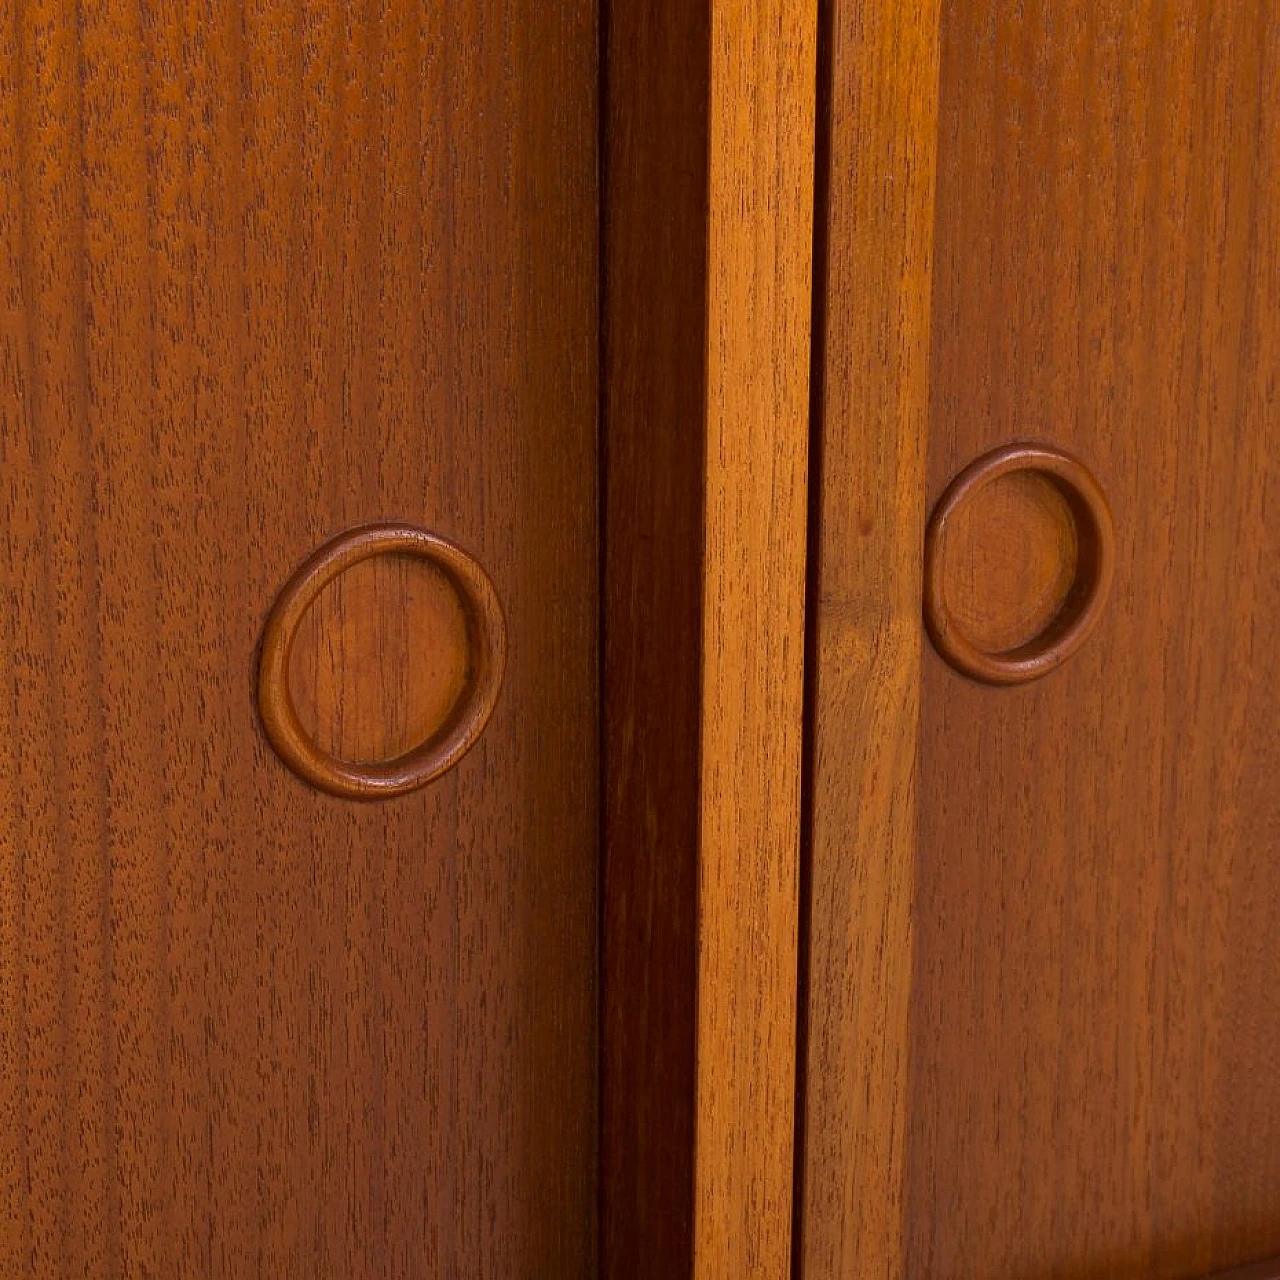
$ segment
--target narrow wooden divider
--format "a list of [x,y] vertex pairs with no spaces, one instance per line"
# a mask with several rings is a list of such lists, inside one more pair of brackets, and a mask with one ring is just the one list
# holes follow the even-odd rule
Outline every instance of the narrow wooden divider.
[[795,1068],[796,963],[817,1],[621,3],[610,5],[605,38],[604,159],[605,745],[603,991],[602,1276],[784,1278],[790,1269]]
[[939,4],[893,0],[875,7],[833,0],[824,8],[823,135],[819,186],[820,298],[815,375],[822,452],[815,467],[811,658],[812,704],[806,1001],[797,1270],[806,1280],[870,1276],[899,1280],[905,1274],[907,1077],[913,926],[925,463],[928,420],[934,182],[937,135]]

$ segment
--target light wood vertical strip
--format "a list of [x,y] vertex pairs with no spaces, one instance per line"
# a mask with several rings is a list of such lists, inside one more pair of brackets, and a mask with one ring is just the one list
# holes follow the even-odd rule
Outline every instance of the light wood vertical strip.
[[905,1137],[916,815],[916,771],[921,645],[921,578],[938,83],[938,0],[895,0],[879,5],[833,0],[827,13],[829,108],[821,234],[826,247],[820,324],[815,616],[807,1024],[798,1256],[804,1280],[865,1276],[890,1280],[905,1274]]
[[817,2],[713,3],[710,28],[707,373],[703,591],[698,980],[694,1260],[696,1277],[784,1277],[789,1272],[794,1123],[797,929],[809,387]]
[[600,1271],[605,1280],[641,1280],[649,1275],[689,1280],[692,1270],[697,888],[700,589],[705,386],[707,13],[705,5],[679,0],[611,0],[605,11],[603,123],[603,341],[602,345],[604,540],[602,595],[603,829],[601,983]]

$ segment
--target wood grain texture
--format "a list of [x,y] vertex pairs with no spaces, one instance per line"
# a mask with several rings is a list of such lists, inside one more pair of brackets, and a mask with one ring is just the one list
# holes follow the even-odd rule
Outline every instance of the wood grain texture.
[[[943,6],[935,219],[926,200],[934,127],[926,73],[903,74],[910,51],[931,48],[915,11],[883,29],[858,6],[832,11],[815,638],[805,1126],[799,1267],[805,1275],[1198,1276],[1275,1250],[1280,1239],[1277,1075],[1280,1011],[1268,941],[1280,926],[1280,811],[1275,804],[1277,652],[1276,416],[1280,391],[1280,22],[1272,6],[1016,6],[955,0]],[[960,467],[996,445],[1032,435],[1087,460],[1117,510],[1117,581],[1099,629],[1066,669],[1037,684],[999,694],[961,679],[928,650],[920,667],[915,599],[921,495],[933,502]],[[937,227],[931,338],[927,289],[930,226]]]
[[702,633],[695,1274],[699,1280],[721,1277],[782,1277],[789,1274],[796,1065],[796,994],[807,491],[817,0],[712,4],[708,248],[708,342]]
[[811,564],[811,720],[809,754],[803,1098],[796,1274],[810,1280],[904,1276],[905,1252],[908,1009],[911,991],[922,583],[936,119],[938,5],[914,0],[868,6],[852,0],[835,0],[824,10],[823,123],[819,176],[820,272],[817,285],[814,504]]
[[299,622],[287,670],[290,694],[307,737],[323,750],[349,760],[374,761],[397,757],[423,742],[445,722],[469,684],[467,613],[449,576],[420,559],[385,554],[351,567],[322,590]]
[[770,3],[612,4],[606,44],[605,213],[605,859],[602,1270],[607,1277],[782,1277],[788,1274],[790,1238],[809,337],[815,5]]
[[[935,505],[926,530],[924,556],[924,617],[935,651],[962,674],[987,684],[1012,685],[1044,677],[1070,658],[1086,642],[1104,611],[1114,573],[1115,551],[1114,523],[1107,497],[1089,468],[1063,451],[1039,443],[1014,442],[993,450],[972,461],[953,479]],[[985,641],[992,619],[1008,607],[1007,590],[1027,590],[1029,565],[1032,577],[1044,578],[1045,570],[1035,565],[1036,553],[1045,556],[1029,537],[1025,519],[1000,527],[989,519],[976,525],[965,517],[983,508],[993,490],[1007,480],[1035,478],[1051,483],[1066,511],[1066,521],[1037,519],[1037,527],[1046,533],[1051,546],[1047,558],[1052,576],[1054,562],[1068,565],[1065,585],[1056,601],[1023,597],[1022,612],[1043,615],[1041,625],[1011,646]],[[967,540],[967,553],[958,560],[952,552],[957,539]],[[977,596],[970,574],[976,569],[986,591]],[[969,618],[952,603],[956,594],[968,608]]]
[[1018,471],[995,479],[952,513],[945,542],[938,548],[939,572],[954,619],[980,651],[1003,653],[1031,642],[1053,622],[1069,599],[1079,566],[1079,538],[1069,502],[1053,482],[1030,471]]
[[[17,1279],[150,1277],[586,1277],[595,1275],[596,1015],[596,69],[592,4],[254,1],[243,3],[26,0],[0,7],[0,591],[0,1274]],[[294,780],[264,742],[254,712],[255,647],[274,594],[299,562],[333,532],[368,519],[404,519],[456,537],[492,574],[506,608],[512,647],[504,694],[484,737],[460,767],[430,790],[373,807],[330,799]]]
[[1097,631],[1067,665],[1044,681],[994,695],[957,677],[930,652],[924,668],[915,975],[908,1118],[910,1275],[1196,1277],[1280,1250],[1280,999],[1273,941],[1280,926],[1280,811],[1274,779],[1280,762],[1280,514],[1275,503],[1280,474],[1280,13],[1273,4],[1003,4],[955,0],[944,5],[928,493],[931,501],[960,466],[995,445],[1031,434],[1066,448],[1095,471],[1116,512],[1118,576]]
[[[354,799],[384,798],[424,787],[457,765],[484,731],[500,694],[506,662],[507,639],[504,615],[493,583],[480,564],[458,545],[417,526],[401,523],[380,523],[344,530],[319,548],[292,575],[275,600],[263,629],[257,685],[258,709],[266,736],[282,761],[301,778],[331,794]],[[393,643],[372,652],[374,664],[385,665],[387,678],[399,680],[388,695],[381,689],[371,699],[361,687],[365,654],[359,642],[370,618],[338,612],[325,604],[354,572],[396,558],[429,567],[445,578],[444,626],[434,626],[426,647],[409,659],[424,683],[443,683],[443,706],[406,746],[393,754],[352,757],[329,749],[304,720],[293,695],[295,645],[306,622],[317,613],[326,629],[320,640],[338,668],[337,679],[323,691],[325,717],[341,725],[346,719],[399,719],[386,711],[386,701],[407,703],[413,682],[405,678],[406,655]],[[408,579],[401,577],[401,597],[390,606],[395,614],[407,615],[415,606]],[[450,618],[462,624],[450,634]],[[355,667],[348,681],[347,660]],[[350,697],[361,703],[347,708]]]
[[1221,1273],[1209,1279],[1211,1280],[1280,1280],[1280,1259],[1272,1259],[1268,1261],[1245,1266],[1226,1273]]

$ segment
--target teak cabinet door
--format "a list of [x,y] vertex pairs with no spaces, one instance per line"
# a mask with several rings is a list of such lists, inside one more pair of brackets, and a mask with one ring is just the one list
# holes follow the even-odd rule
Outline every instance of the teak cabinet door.
[[[829,88],[819,190],[818,487],[812,598],[812,770],[798,1263],[803,1280],[857,1276],[992,1280],[1194,1277],[1280,1255],[1280,520],[1280,9],[1270,2],[1155,4],[952,1],[874,5],[833,0],[822,75]],[[1028,443],[1066,452],[1097,482],[1022,457],[945,516],[956,478],[1002,445]],[[1093,593],[1105,594],[1087,635],[1077,627]],[[931,580],[934,637],[920,624]]]
[[[0,1274],[8,1279],[578,1277],[595,1275],[597,817],[597,16],[590,0],[186,2],[9,0],[0,9],[0,925]],[[432,736],[485,657],[463,585],[490,582],[506,626],[505,678],[491,718],[468,755],[430,786],[382,801],[340,798],[295,776],[268,745],[256,712],[260,646],[271,608],[294,571],[334,535],[371,522],[403,522],[460,545],[463,579],[395,549],[347,568],[298,623],[288,676],[299,722],[325,748],[366,766]]]

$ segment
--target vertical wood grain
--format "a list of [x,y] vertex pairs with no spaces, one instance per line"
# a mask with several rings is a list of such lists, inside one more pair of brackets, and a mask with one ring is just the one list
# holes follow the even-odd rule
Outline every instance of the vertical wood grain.
[[[0,1274],[20,1280],[49,1277],[590,1276],[595,1274],[597,852],[597,346],[596,11],[591,3],[248,0],[242,4],[30,1],[0,10],[0,770]],[[273,596],[298,563],[337,529],[372,519],[407,519],[461,541],[496,579],[513,643],[503,699],[479,747],[438,786],[385,805],[358,806],[309,791],[275,760],[254,717],[255,648]]]
[[794,1116],[801,742],[802,722],[817,4],[770,2],[712,4],[710,78],[707,363],[701,714],[695,1276],[781,1277],[789,1272]]
[[1280,717],[1277,612],[1276,416],[1280,406],[1280,15],[1270,3],[1111,6],[957,0],[944,4],[928,498],[976,455],[1011,438],[1038,437],[1068,449],[1094,469],[1116,513],[1117,573],[1109,603],[1091,640],[1053,677],[992,696],[927,653],[923,672],[918,880],[909,1131],[912,1274],[1199,1276],[1280,1251],[1280,1003],[1272,945],[1280,918],[1280,810],[1274,800]]
[[797,1274],[806,1280],[905,1275],[909,1008],[912,980],[923,539],[937,100],[938,3],[871,5],[835,0],[824,11],[823,134],[819,178],[820,271],[816,285],[814,528],[811,540],[811,721],[802,1094],[802,1144],[799,1159]]
[[802,674],[816,4],[645,5],[612,4],[606,46],[605,168],[606,736],[603,1168],[604,1275],[781,1277],[789,1274],[794,1067],[797,884]]
[[[1277,1249],[1276,1056],[1280,1022],[1266,940],[1276,933],[1275,648],[1262,642],[1277,622],[1274,421],[1277,408],[1277,219],[1280,26],[1270,5],[1106,7],[943,3],[938,46],[915,10],[893,17],[833,5],[828,60],[831,89],[819,442],[805,1119],[798,1259],[803,1275],[1190,1275],[1215,1271]],[[922,511],[964,465],[998,444],[1028,436],[1067,448],[1094,468],[1117,514],[1118,579],[1098,632],[1060,673],[1013,692],[968,683],[920,643],[917,572]],[[927,69],[936,53],[940,73],[936,107]]]

